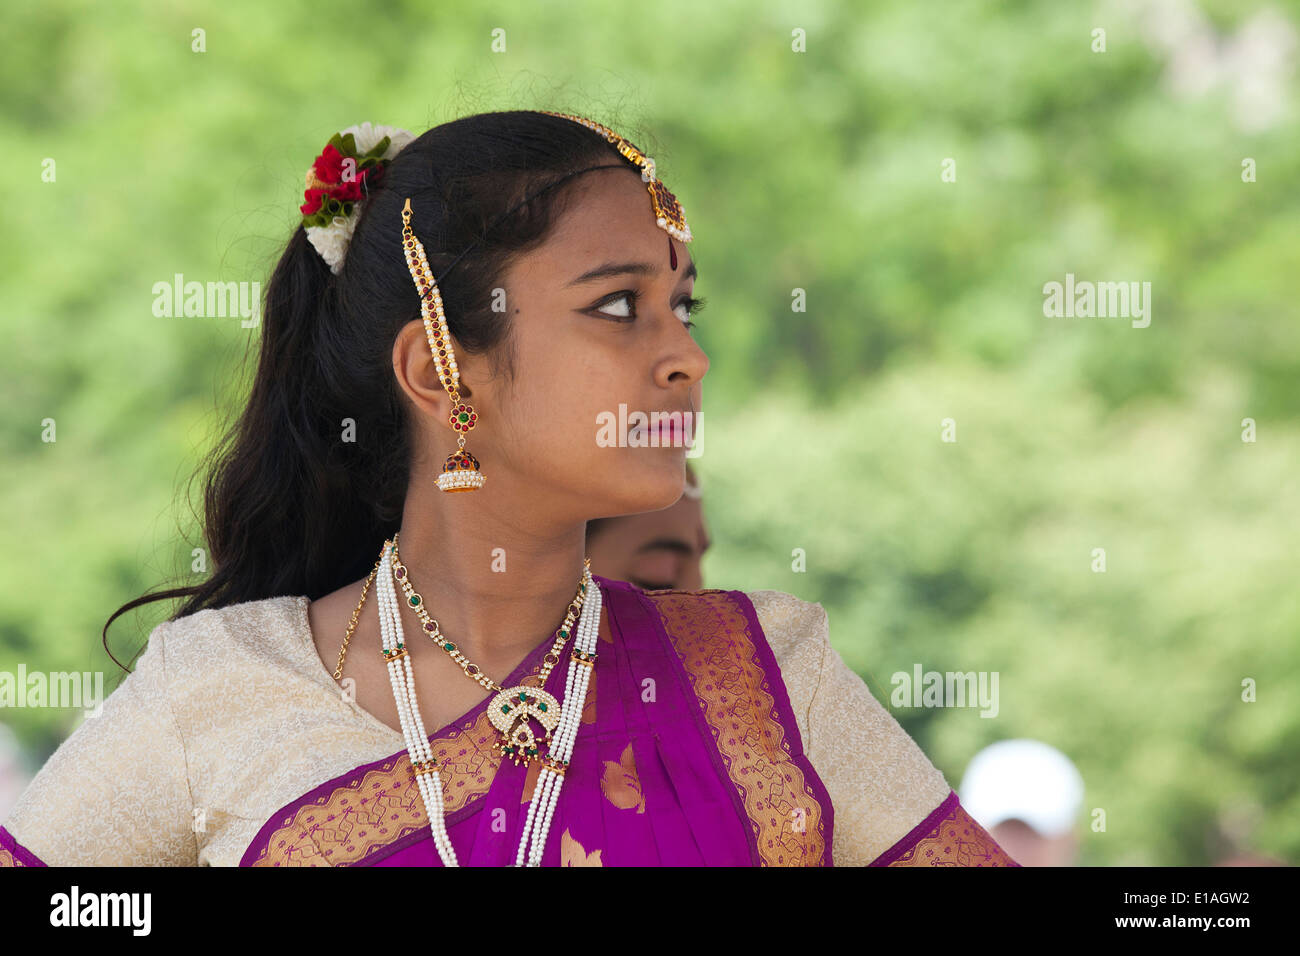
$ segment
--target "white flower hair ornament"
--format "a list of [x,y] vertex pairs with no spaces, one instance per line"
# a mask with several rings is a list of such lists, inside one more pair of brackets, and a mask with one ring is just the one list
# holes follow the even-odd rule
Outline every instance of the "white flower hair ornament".
[[332,137],[306,173],[305,201],[300,208],[308,239],[336,276],[341,269],[366,194],[381,181],[387,164],[416,137],[408,131],[390,126],[374,126],[366,122],[340,131]]

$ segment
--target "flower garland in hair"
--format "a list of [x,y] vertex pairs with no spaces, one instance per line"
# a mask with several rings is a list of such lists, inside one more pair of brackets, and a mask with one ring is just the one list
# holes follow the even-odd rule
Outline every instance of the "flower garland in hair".
[[372,125],[366,122],[335,133],[306,173],[304,201],[300,208],[309,240],[330,267],[332,273],[339,274],[366,194],[381,182],[386,166],[414,137],[410,132],[393,127]]

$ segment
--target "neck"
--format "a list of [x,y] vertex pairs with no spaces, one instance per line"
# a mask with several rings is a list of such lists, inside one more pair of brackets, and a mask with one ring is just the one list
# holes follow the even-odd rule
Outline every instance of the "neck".
[[[407,497],[398,540],[398,556],[407,569],[412,587],[422,596],[427,614],[466,657],[486,670],[510,669],[530,651],[554,635],[578,589],[585,555],[585,519],[551,524],[530,516],[539,512],[526,501],[512,505],[502,500],[510,491],[502,481],[490,493],[491,481],[476,491],[452,493],[439,491],[431,480],[415,480]],[[406,605],[399,585],[398,596],[406,632],[420,634],[418,615]]]

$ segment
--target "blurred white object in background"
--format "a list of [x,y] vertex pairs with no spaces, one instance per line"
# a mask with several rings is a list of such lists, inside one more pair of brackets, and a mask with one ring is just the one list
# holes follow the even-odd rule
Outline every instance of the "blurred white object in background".
[[1014,739],[994,743],[977,753],[966,769],[958,791],[962,806],[1018,862],[1025,866],[1071,866],[1077,847],[1075,827],[1082,804],[1084,783],[1081,774],[1065,754],[1044,742],[1030,739]]

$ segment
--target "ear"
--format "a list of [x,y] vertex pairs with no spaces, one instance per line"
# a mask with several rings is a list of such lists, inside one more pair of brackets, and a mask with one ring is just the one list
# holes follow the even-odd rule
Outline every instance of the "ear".
[[[420,412],[437,420],[445,419],[450,413],[452,403],[450,395],[442,385],[423,322],[419,320],[413,320],[401,329],[394,341],[392,352],[393,370],[401,389]],[[463,398],[468,395],[466,383],[461,379],[459,386]]]

